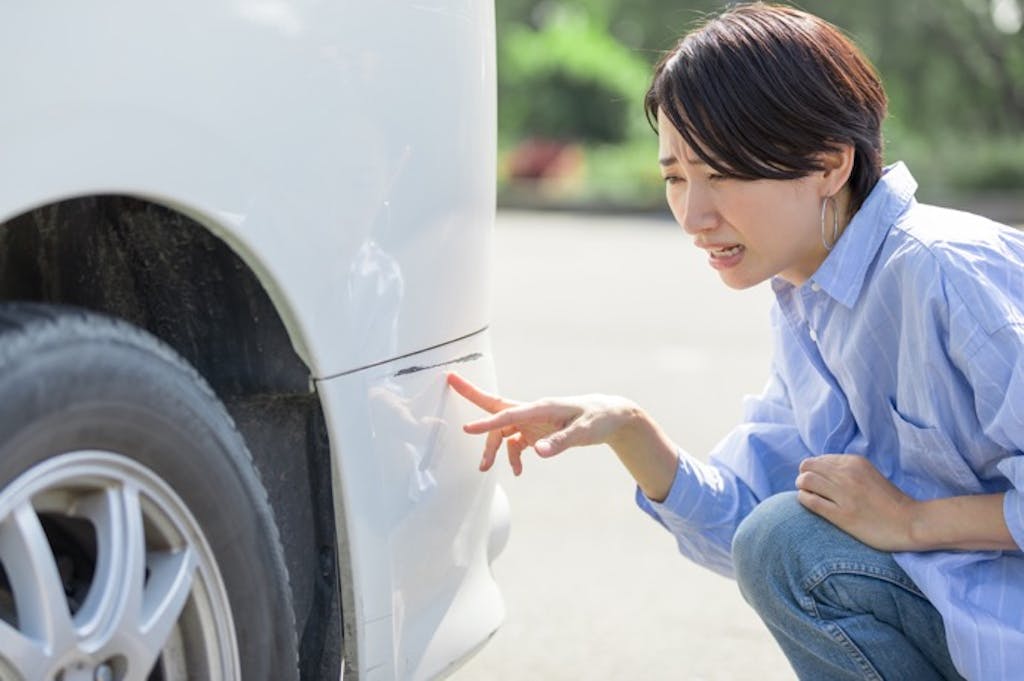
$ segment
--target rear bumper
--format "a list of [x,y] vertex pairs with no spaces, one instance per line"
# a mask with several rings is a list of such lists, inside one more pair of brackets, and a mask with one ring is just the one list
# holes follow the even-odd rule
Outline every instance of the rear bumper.
[[481,413],[446,387],[445,375],[454,369],[485,388],[496,383],[486,330],[448,345],[318,383],[330,434],[344,597],[346,677],[356,671],[359,679],[429,679],[452,667],[484,643],[504,619],[504,604],[490,571],[490,561],[502,550],[508,531],[508,505],[493,476],[479,473],[477,466],[483,441],[463,434],[460,426]]

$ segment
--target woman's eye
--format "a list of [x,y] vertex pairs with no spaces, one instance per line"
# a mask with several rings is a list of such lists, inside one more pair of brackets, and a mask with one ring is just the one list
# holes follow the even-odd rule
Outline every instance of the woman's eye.
[[716,181],[726,179],[725,175],[718,173],[709,173],[707,177],[709,181]]
[[664,176],[664,180],[667,185],[673,185],[684,181],[684,179],[678,176]]

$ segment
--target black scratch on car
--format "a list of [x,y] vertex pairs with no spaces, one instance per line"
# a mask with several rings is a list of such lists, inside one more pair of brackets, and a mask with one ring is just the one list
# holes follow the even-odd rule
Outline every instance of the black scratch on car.
[[483,357],[483,353],[472,353],[456,359],[426,366],[413,366],[402,369],[395,373],[394,376],[397,377],[406,375],[453,364],[464,363],[477,360]]

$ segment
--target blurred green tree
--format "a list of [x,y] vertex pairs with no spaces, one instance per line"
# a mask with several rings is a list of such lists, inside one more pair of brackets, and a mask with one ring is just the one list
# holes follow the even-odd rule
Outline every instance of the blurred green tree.
[[821,0],[808,0],[806,7],[847,30],[864,48],[884,78],[893,103],[893,114],[919,130],[939,132],[974,131],[999,134],[1024,132],[1024,40],[1020,0],[904,0],[899,4],[884,0],[860,0],[856,3],[834,3]]
[[[834,22],[854,38],[878,68],[890,98],[890,117],[886,125],[887,157],[909,159],[922,184],[940,192],[950,189],[1024,189],[1024,0],[859,0],[852,2],[801,0],[799,6]],[[706,15],[732,3],[716,0],[501,0],[497,3],[501,137],[505,146],[538,135],[620,146],[649,144],[642,112],[642,95],[649,79],[650,66],[686,32]],[[605,147],[595,156],[615,160],[645,158],[649,153],[611,153]],[[624,168],[613,173],[619,186]]]
[[500,120],[504,136],[514,138],[537,137],[585,142],[615,143],[624,141],[632,128],[636,104],[642,96],[650,65],[612,37],[602,22],[584,10],[559,7],[547,17],[538,29],[522,22],[506,27],[500,49]]
[[[828,0],[805,0],[799,5],[839,25],[856,39],[876,65],[889,87],[895,114],[913,121],[915,129],[944,131],[969,129],[999,133],[1024,132],[1024,9],[1020,0],[906,0],[896,3],[886,0],[862,0],[839,3]],[[498,3],[499,42],[517,34],[525,26],[540,30],[551,17],[566,12],[588,16],[591,34],[604,41],[603,32],[650,65],[688,29],[708,13],[732,3],[717,0],[563,0],[503,0]]]

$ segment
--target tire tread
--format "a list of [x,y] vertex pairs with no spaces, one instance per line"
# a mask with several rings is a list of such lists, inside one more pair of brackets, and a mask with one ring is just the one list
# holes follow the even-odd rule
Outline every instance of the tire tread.
[[[28,349],[69,347],[82,341],[100,341],[126,347],[159,359],[178,374],[180,379],[198,390],[207,408],[215,411],[215,418],[221,420],[236,445],[232,450],[240,453],[244,460],[237,463],[236,469],[243,476],[250,477],[248,485],[259,497],[258,501],[269,514],[269,522],[264,523],[277,554],[274,569],[279,571],[286,584],[292,583],[281,549],[282,541],[271,503],[257,466],[233,418],[208,383],[194,367],[169,346],[147,332],[123,320],[73,306],[30,302],[5,302],[0,305],[0,372],[5,371],[5,367],[23,357]],[[280,629],[291,632],[292,667],[298,668],[298,636],[293,608],[289,605],[279,615],[286,617],[288,626]]]

